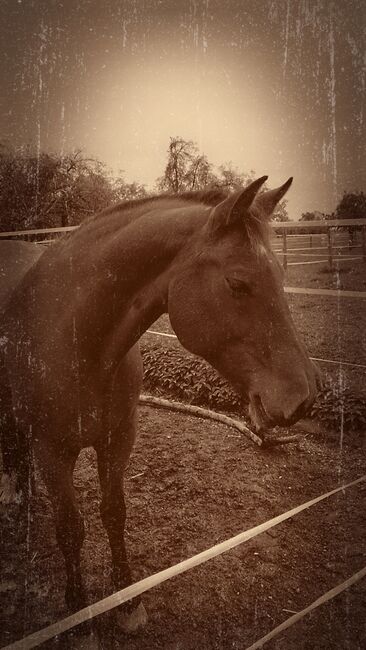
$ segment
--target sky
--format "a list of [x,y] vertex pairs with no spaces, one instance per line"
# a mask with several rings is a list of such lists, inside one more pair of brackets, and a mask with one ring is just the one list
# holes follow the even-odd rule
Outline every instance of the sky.
[[365,189],[365,146],[366,138],[364,113],[366,4],[361,0],[106,0],[2,0],[0,7],[2,54],[0,61],[0,140],[14,146],[29,146],[36,151],[64,153],[79,149],[103,162],[116,173],[122,170],[127,181],[139,181],[152,190],[157,177],[163,174],[170,137],[178,136],[194,141],[214,165],[231,163],[242,172],[254,170],[259,177],[268,173],[270,186],[280,185],[290,176],[295,176],[288,203],[289,217],[297,219],[306,211],[332,212],[343,192]]

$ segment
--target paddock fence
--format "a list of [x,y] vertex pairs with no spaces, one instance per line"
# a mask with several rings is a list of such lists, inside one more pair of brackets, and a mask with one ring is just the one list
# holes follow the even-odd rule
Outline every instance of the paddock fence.
[[[324,260],[317,260],[294,262],[289,261],[288,257],[303,256],[319,257],[319,254],[313,254],[315,250],[321,251],[326,250],[329,270],[333,270],[335,263],[358,260],[366,261],[366,219],[337,219],[324,221],[272,222],[274,236],[282,241],[282,247],[277,247],[277,241],[274,242],[274,249],[282,258],[282,264],[285,269],[290,265],[315,264],[324,262]],[[18,238],[44,245],[50,244],[56,238],[74,230],[80,226],[65,226],[58,228],[47,228],[0,232],[0,239],[11,239]],[[291,248],[289,243],[293,237],[308,239],[308,246],[301,248]],[[314,246],[317,236],[326,235],[325,246]],[[348,256],[338,252],[348,248]],[[352,250],[358,253],[352,255]]]
[[[361,259],[366,262],[366,226],[365,219],[336,219],[324,221],[274,222],[273,227],[275,234],[282,239],[282,249],[279,250],[275,248],[276,252],[282,255],[282,263],[285,269],[290,264],[301,264],[301,262],[292,263],[288,261],[289,257],[301,255],[313,256],[313,250],[327,250],[328,268],[332,271],[334,267],[334,262],[351,261]],[[303,249],[303,251],[310,249],[311,253],[300,252],[299,248],[293,249],[289,248],[287,239],[292,237],[308,239],[308,247]],[[326,235],[326,239],[325,246],[319,247],[314,247],[317,237],[323,233]],[[349,256],[344,256],[336,252],[347,248],[349,251]],[[312,264],[321,263],[323,260],[302,262],[302,264]],[[352,250],[356,250],[360,247],[360,254],[351,256]],[[360,244],[356,243],[360,235]],[[337,242],[337,238],[341,240]]]

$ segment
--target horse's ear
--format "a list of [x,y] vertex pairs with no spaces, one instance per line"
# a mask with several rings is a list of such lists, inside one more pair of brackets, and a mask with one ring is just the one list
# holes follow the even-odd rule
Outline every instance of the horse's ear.
[[216,206],[212,211],[208,225],[211,230],[216,232],[218,230],[240,222],[243,218],[245,212],[252,204],[258,191],[268,178],[268,176],[263,176],[253,182],[244,189],[234,193]]
[[283,185],[278,188],[264,192],[256,197],[253,203],[253,205],[265,219],[269,219],[278,203],[283,197],[291,185],[294,178],[290,177]]

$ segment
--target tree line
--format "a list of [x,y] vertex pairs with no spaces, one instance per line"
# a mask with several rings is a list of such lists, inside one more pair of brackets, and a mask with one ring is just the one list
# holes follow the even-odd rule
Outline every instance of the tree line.
[[299,221],[321,221],[335,219],[355,219],[366,218],[366,196],[363,191],[358,192],[344,192],[341,199],[336,207],[335,211],[329,214],[316,211],[303,213]]
[[[155,193],[175,193],[213,188],[221,188],[231,191],[244,187],[256,177],[255,171],[240,172],[230,163],[216,167],[199,150],[195,142],[178,137],[171,137],[167,151],[166,165],[162,175],[156,179],[153,192],[148,192],[145,185],[138,182],[126,182],[123,172],[117,176],[112,174],[104,163],[85,156],[81,150],[63,155],[42,152],[36,155],[26,148],[14,148],[4,143],[0,145],[0,231],[10,231],[37,228],[60,227],[79,224],[83,219],[114,203],[125,200],[143,198]],[[336,210],[337,218],[366,216],[365,196],[362,192],[358,194],[345,194]],[[289,221],[287,210],[287,199],[282,199],[273,216],[273,221]],[[302,220],[312,220],[320,218],[319,213],[303,213]]]
[[122,176],[114,178],[102,162],[86,157],[80,150],[64,155],[46,153],[34,154],[26,150],[0,145],[0,227],[2,231],[77,225],[88,216],[99,211],[114,202],[146,196],[145,187],[137,182],[127,183]]

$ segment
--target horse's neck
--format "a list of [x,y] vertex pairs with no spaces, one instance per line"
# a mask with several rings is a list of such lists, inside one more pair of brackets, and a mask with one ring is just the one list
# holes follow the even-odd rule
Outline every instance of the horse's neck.
[[[153,210],[113,233],[109,232],[103,237],[98,223],[99,237],[93,238],[93,223],[88,226],[86,231],[71,239],[66,249],[73,260],[74,274],[71,290],[73,294],[75,282],[79,284],[80,290],[74,304],[78,312],[76,316],[78,327],[84,330],[84,341],[91,337],[94,347],[98,342],[101,347],[104,366],[109,367],[135,343],[154,320],[167,310],[167,294],[172,272],[181,253],[188,248],[197,230],[207,217],[207,208],[200,209],[189,206],[183,209]],[[95,349],[95,354],[101,353]]]

